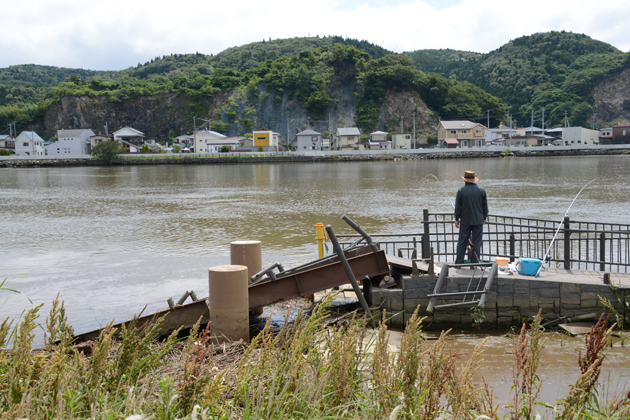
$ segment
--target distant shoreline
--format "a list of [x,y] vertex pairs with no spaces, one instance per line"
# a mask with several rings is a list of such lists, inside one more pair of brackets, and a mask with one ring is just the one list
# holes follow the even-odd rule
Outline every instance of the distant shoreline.
[[630,144],[626,147],[575,149],[561,149],[549,150],[542,148],[517,149],[506,155],[502,150],[484,151],[474,151],[434,150],[415,153],[392,151],[385,153],[366,154],[362,153],[353,154],[349,153],[304,155],[287,152],[283,154],[263,156],[259,154],[244,153],[239,155],[231,154],[224,156],[220,154],[208,155],[192,155],[180,154],[172,155],[128,156],[109,162],[92,160],[88,157],[76,158],[8,158],[0,159],[0,168],[29,168],[101,166],[158,165],[187,164],[234,164],[291,163],[355,162],[447,159],[503,158],[577,156],[630,154]]

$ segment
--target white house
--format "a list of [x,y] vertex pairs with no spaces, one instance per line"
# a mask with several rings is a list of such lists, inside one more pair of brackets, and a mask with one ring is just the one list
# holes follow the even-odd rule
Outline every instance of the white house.
[[322,134],[313,130],[308,129],[303,131],[296,134],[296,145],[297,151],[314,150],[322,150]]
[[46,145],[44,149],[47,155],[87,155],[91,149],[90,138],[96,134],[90,129],[72,129],[70,130],[58,130],[57,135],[57,141],[53,143]]
[[15,155],[32,156],[40,156],[44,155],[44,140],[36,133],[32,131],[22,131],[15,140]]
[[409,134],[392,134],[392,148],[397,149],[412,149],[412,136]]
[[599,131],[597,130],[588,129],[581,127],[563,127],[562,132],[562,139],[565,145],[588,145],[599,144]]
[[237,149],[242,143],[244,137],[240,136],[230,137],[224,137],[225,138],[210,140],[206,140],[206,143],[204,151],[207,153],[216,153],[220,152],[223,146],[229,146],[231,150]]
[[118,130],[113,133],[115,141],[120,141],[124,143],[129,144],[141,148],[144,142],[144,133],[140,131],[130,127],[125,127]]
[[192,152],[201,153],[209,153],[208,144],[207,142],[210,141],[226,139],[228,137],[224,135],[215,131],[205,129],[195,132],[191,137],[191,143],[192,143],[190,147]]

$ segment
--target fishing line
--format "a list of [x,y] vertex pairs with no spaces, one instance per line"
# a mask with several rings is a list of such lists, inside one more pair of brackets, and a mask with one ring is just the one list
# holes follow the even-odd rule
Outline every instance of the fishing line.
[[455,208],[455,206],[453,202],[443,186],[443,185],[439,179],[433,174],[428,174],[422,179],[426,179],[428,176],[432,176],[438,182],[444,193],[446,197],[449,201],[453,208],[454,210]]
[[545,254],[536,274],[538,276],[542,267],[542,264],[545,263],[552,246],[560,230],[564,223],[564,221],[572,206],[579,196],[584,189],[591,183],[598,178],[595,178],[582,187],[582,188],[575,197],[568,208],[560,222],[560,223]]

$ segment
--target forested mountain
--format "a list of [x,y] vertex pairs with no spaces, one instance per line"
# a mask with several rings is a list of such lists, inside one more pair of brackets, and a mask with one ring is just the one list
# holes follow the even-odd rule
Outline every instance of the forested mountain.
[[[318,40],[324,45],[310,49],[318,38],[301,39],[297,48],[288,40],[267,42],[226,52],[221,58],[201,54],[175,55],[157,58],[146,64],[119,72],[109,72],[86,80],[77,73],[45,90],[45,99],[26,106],[13,105],[0,108],[0,124],[16,119],[21,124],[43,117],[49,104],[62,98],[89,97],[112,104],[121,104],[151,95],[174,93],[190,100],[190,114],[209,116],[218,110],[208,108],[215,97],[228,94],[244,98],[251,102],[257,99],[260,88],[263,95],[273,92],[280,101],[285,94],[288,99],[294,99],[316,120],[322,118],[327,110],[334,108],[342,98],[334,97],[339,91],[347,92],[356,106],[355,123],[365,130],[374,130],[382,119],[379,115],[388,91],[413,91],[435,112],[445,118],[485,115],[485,109],[493,109],[493,115],[502,115],[503,103],[472,84],[449,81],[435,75],[429,76],[415,68],[409,56],[402,54],[387,54],[386,50],[363,41],[345,41],[328,46],[336,39],[331,37]],[[222,107],[230,108],[229,112],[220,114],[224,124],[241,124],[244,130],[251,130],[248,116],[238,115],[229,102]],[[275,60],[257,61],[255,66],[247,60],[261,60],[265,55],[276,54],[281,56]],[[240,63],[246,67],[253,66],[243,71],[230,67],[227,63]]]
[[[509,121],[508,112],[522,125],[529,125],[532,110],[539,126],[542,108],[546,109],[545,126],[561,125],[566,110],[572,125],[587,125],[593,112],[592,91],[598,82],[609,79],[630,67],[630,55],[585,35],[563,32],[549,32],[520,37],[487,54],[450,50],[425,50],[396,54],[368,42],[331,36],[262,41],[228,49],[216,55],[195,54],[174,54],[157,57],[143,64],[120,71],[98,71],[30,65],[13,66],[0,70],[0,131],[12,119],[23,125],[42,124],[50,104],[63,98],[87,97],[116,106],[155,95],[175,94],[189,101],[189,115],[221,116],[222,125],[247,129],[249,117],[225,114],[231,103],[222,103],[219,108],[210,109],[220,96],[225,101],[239,97],[262,104],[266,95],[273,94],[276,101],[295,100],[315,121],[337,106],[342,91],[356,107],[354,122],[367,131],[383,123],[382,107],[388,92],[413,91],[437,117],[452,119],[470,119],[484,122],[489,109],[492,117],[491,126]],[[171,135],[160,130],[155,136]]]
[[442,49],[438,50],[432,49],[427,50],[419,50],[411,52],[406,52],[412,59],[416,67],[421,70],[428,73],[436,73],[444,77],[449,78],[455,74],[457,70],[461,68],[471,61],[475,61],[484,55],[480,53],[448,49]]
[[541,121],[541,109],[546,108],[545,124],[558,125],[562,123],[566,112],[572,125],[587,125],[593,111],[591,93],[598,82],[611,77],[630,67],[630,54],[622,52],[610,45],[584,35],[562,31],[535,34],[518,38],[487,54],[480,54],[449,50],[422,50],[410,53],[417,67],[426,72],[434,72],[448,78],[469,82],[502,99],[509,107],[510,113],[523,125],[529,125],[532,111],[539,126]]

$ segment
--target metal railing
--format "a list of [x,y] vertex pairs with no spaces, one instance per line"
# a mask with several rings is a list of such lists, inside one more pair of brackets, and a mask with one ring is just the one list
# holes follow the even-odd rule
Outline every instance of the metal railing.
[[[521,257],[543,259],[548,250],[547,266],[598,271],[621,272],[630,273],[630,225],[608,223],[572,221],[566,216],[559,230],[560,221],[526,218],[509,216],[489,215],[484,230],[482,248],[480,258],[484,261],[493,261],[497,256],[506,257],[512,261]],[[435,262],[450,262],[455,261],[459,231],[454,227],[454,213],[430,213],[426,208],[423,212],[423,232],[394,234],[380,234],[370,235],[387,254],[398,255],[411,259],[415,249],[422,258],[429,258],[432,247]],[[362,237],[356,233],[349,235],[336,235],[341,239],[340,244],[344,249],[357,243]],[[557,230],[558,234],[553,243],[551,242]]]
[[[400,251],[404,257],[411,259],[413,255],[413,250],[418,250],[422,242],[422,233],[410,233],[408,234],[371,234],[370,236],[373,240],[386,254],[397,255]],[[342,238],[345,240],[338,242],[344,250],[345,249],[352,246],[362,239],[362,236],[358,234],[337,234],[337,239]],[[332,249],[327,249],[327,253],[335,253]],[[347,240],[352,238],[357,240]]]
[[[630,225],[592,222],[572,221],[567,216],[558,231],[560,222],[547,220],[494,215],[490,215],[484,228],[481,260],[492,260],[497,256],[508,257],[512,262],[516,258],[523,257],[543,259],[548,249],[548,265],[572,269],[603,271],[629,272],[630,263]],[[424,231],[422,238],[422,256],[428,255],[431,246],[436,261],[454,261],[459,231],[454,227],[454,215],[450,213],[431,213],[424,209],[423,216]],[[552,245],[551,242],[557,230],[558,234]]]

